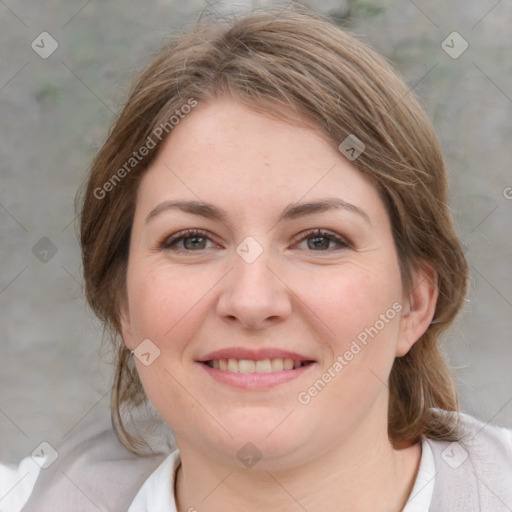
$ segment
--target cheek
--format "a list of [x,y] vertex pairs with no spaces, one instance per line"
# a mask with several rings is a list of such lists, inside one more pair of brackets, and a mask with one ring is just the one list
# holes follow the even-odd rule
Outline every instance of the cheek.
[[385,320],[389,320],[385,325],[398,323],[392,305],[401,299],[401,282],[397,263],[390,262],[388,267],[352,263],[339,267],[334,270],[328,268],[322,273],[315,273],[314,277],[295,279],[297,284],[294,289],[304,302],[319,319],[318,325],[327,338],[337,340],[332,343],[343,347],[345,343],[353,339],[366,328],[378,322],[378,327],[382,327],[380,321],[381,315],[386,315],[387,310],[392,310]]
[[[382,391],[386,391],[386,383],[394,360],[400,322],[401,300],[401,283],[398,267],[391,264],[386,272],[377,271],[377,267],[351,265],[322,279],[315,280],[311,286],[302,289],[301,297],[321,319],[322,331],[319,337],[323,341],[324,353],[322,376],[310,382],[311,387],[304,389],[301,397],[302,403],[312,404],[320,411],[325,411],[325,407],[329,407],[328,419],[335,425],[349,424],[371,408]],[[346,412],[351,410],[352,420],[347,420]],[[337,404],[334,409],[329,404]]]
[[145,339],[150,339],[156,346],[160,354],[147,366],[137,360],[137,370],[146,394],[151,402],[169,424],[174,424],[183,410],[187,410],[190,418],[194,418],[198,421],[204,421],[196,402],[183,389],[193,389],[193,383],[188,381],[188,365],[193,364],[187,356],[187,349],[200,324],[200,319],[212,306],[210,297],[207,292],[215,284],[211,278],[200,272],[188,272],[172,267],[166,262],[156,262],[150,265],[147,260],[141,265],[134,257],[127,278],[131,327],[135,346]]
[[322,370],[301,391],[297,399],[301,405],[303,414],[321,417],[333,434],[333,444],[339,437],[348,436],[375,407],[386,407],[385,400],[380,399],[387,390],[387,380],[394,360],[400,319],[401,282],[397,263],[390,259],[388,267],[369,263],[361,264],[351,263],[311,280],[309,285],[301,288],[300,295],[322,321],[317,323],[323,330],[317,335],[323,345]]
[[162,344],[166,338],[171,337],[179,343],[180,336],[175,334],[194,319],[208,301],[207,293],[213,284],[208,282],[200,272],[186,272],[186,268],[181,270],[171,267],[167,262],[159,262],[153,265],[146,263],[140,266],[136,260],[128,273],[128,290],[131,325],[133,334],[139,338],[151,338],[158,345]]
[[318,336],[323,348],[322,373],[321,379],[327,384],[311,382],[311,388],[304,390],[306,400],[311,399],[321,408],[333,403],[338,404],[329,414],[334,422],[346,422],[345,412],[354,411],[368,411],[385,387],[395,356],[400,318],[401,281],[397,262],[390,259],[389,266],[351,263],[311,280],[309,286],[302,287],[300,294],[320,319]]

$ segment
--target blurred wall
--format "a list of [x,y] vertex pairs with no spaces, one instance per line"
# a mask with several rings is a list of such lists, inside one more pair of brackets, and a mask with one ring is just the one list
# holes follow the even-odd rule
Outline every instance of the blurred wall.
[[[83,304],[80,257],[75,228],[74,197],[128,87],[133,71],[142,68],[167,37],[195,20],[204,7],[215,2],[156,0],[141,2],[7,0],[0,3],[0,253],[1,369],[0,406],[0,460],[13,463],[31,452],[42,440],[58,446],[72,430],[91,417],[107,418],[111,369],[101,351],[102,328]],[[445,151],[451,182],[451,206],[471,265],[472,285],[464,312],[445,339],[446,352],[456,371],[464,410],[498,424],[512,426],[511,332],[512,328],[512,165],[511,151],[512,139],[512,3],[493,0],[439,1],[377,0],[373,2],[311,1],[307,5],[333,17],[393,61],[432,118]],[[214,7],[225,12],[250,7],[251,2],[217,2]]]

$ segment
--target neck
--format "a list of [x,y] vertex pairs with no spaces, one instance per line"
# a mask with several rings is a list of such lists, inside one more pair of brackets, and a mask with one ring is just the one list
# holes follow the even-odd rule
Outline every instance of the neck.
[[178,473],[175,495],[179,512],[199,510],[203,512],[217,512],[229,510],[293,512],[298,510],[319,511],[356,512],[370,510],[398,512],[404,507],[414,484],[421,456],[421,447],[419,443],[400,450],[394,449],[388,438],[369,437],[359,429],[356,433],[342,443],[303,463],[290,468],[274,470],[257,470],[257,465],[250,469],[223,465],[187,447],[180,449],[182,464]]

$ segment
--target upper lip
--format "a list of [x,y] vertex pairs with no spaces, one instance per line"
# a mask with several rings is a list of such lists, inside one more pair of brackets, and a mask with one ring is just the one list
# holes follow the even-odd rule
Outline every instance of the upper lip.
[[313,359],[294,352],[273,348],[250,349],[242,347],[233,347],[214,351],[198,359],[199,362],[205,362],[213,360],[226,359],[244,359],[249,360],[282,359],[291,359],[295,361],[313,361]]

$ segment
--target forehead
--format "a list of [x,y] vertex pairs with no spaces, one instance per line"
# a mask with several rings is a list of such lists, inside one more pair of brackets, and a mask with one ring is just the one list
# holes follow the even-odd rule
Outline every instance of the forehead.
[[288,203],[311,199],[327,195],[341,197],[348,202],[368,204],[379,200],[378,193],[372,184],[347,160],[342,156],[336,147],[319,134],[317,127],[295,126],[284,120],[275,119],[250,109],[234,100],[224,98],[199,105],[176,126],[162,146],[155,160],[145,174],[140,185],[138,202],[156,202],[178,197],[203,200],[229,202],[234,205],[241,201],[245,207],[263,208],[267,210],[274,203]]

